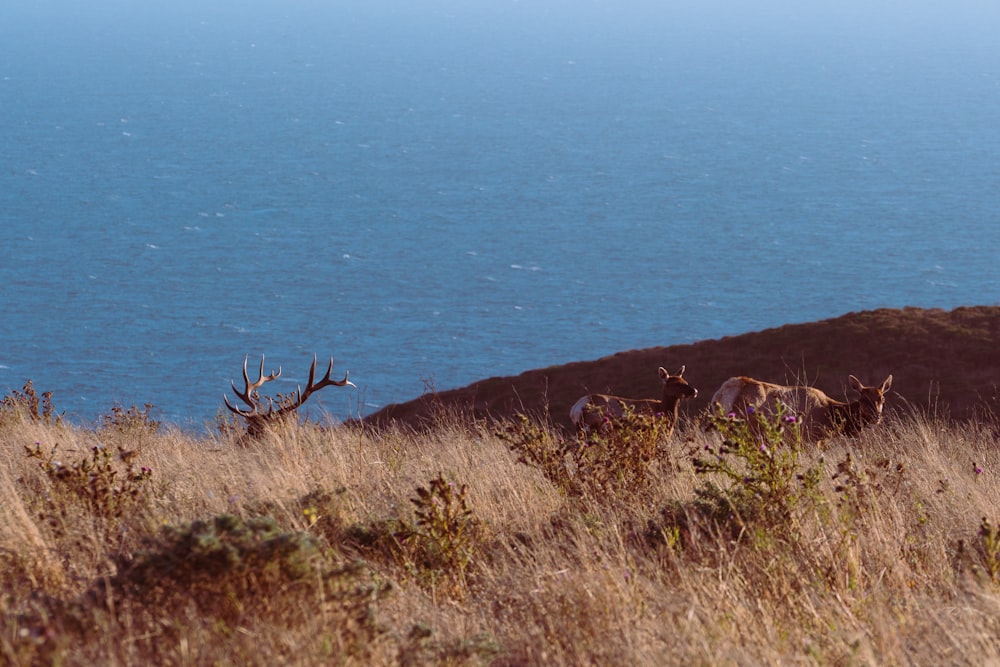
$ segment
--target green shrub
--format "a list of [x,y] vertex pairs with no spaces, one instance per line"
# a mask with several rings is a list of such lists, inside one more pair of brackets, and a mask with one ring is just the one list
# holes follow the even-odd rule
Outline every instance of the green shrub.
[[506,442],[508,446],[517,456],[518,462],[540,470],[545,477],[562,492],[569,495],[578,495],[582,493],[581,480],[577,478],[569,465],[575,447],[550,429],[543,426],[525,415],[519,415],[518,421],[507,424],[505,428],[496,432],[497,437]]
[[[24,664],[48,664],[93,640],[92,633],[98,628],[112,636],[132,637],[136,643],[125,655],[142,656],[142,664],[215,664],[204,655],[184,659],[183,643],[210,628],[214,650],[245,650],[248,628],[267,633],[280,646],[282,630],[315,627],[315,646],[331,664],[366,664],[384,634],[375,619],[375,604],[390,592],[387,584],[377,582],[362,563],[333,564],[309,533],[282,531],[271,516],[244,520],[227,514],[208,519],[163,528],[157,536],[146,538],[143,549],[111,556],[117,571],[113,576],[95,581],[84,595],[68,601],[49,596],[26,602],[17,621],[18,633],[7,645],[7,654]],[[263,655],[244,656],[241,664],[262,664]],[[272,661],[284,662],[296,656],[289,654],[280,659],[272,652]]]
[[242,589],[250,586],[259,587],[305,579],[314,573],[319,555],[318,541],[306,532],[281,532],[272,517],[261,517],[245,520],[232,515],[221,515],[207,521],[201,520],[177,527],[165,527],[158,538],[148,540],[146,548],[119,563],[120,571],[114,582],[131,591],[145,591],[165,586],[191,590],[203,586]]
[[427,487],[417,487],[417,497],[410,500],[415,507],[416,529],[415,534],[423,544],[425,568],[443,568],[454,573],[460,578],[464,578],[464,574],[473,557],[476,535],[477,521],[467,504],[467,485],[458,486],[444,479],[441,474],[432,479]]
[[789,527],[792,520],[805,504],[818,499],[817,490],[821,473],[821,465],[802,467],[803,446],[798,431],[798,421],[795,416],[782,413],[768,415],[762,412],[751,412],[745,420],[719,416],[710,417],[712,424],[722,437],[722,443],[716,447],[705,445],[704,451],[693,459],[694,470],[705,479],[695,490],[696,497],[704,510],[722,522],[732,522],[739,530],[752,525],[774,528]]
[[455,598],[463,598],[467,592],[467,575],[475,561],[481,540],[480,523],[468,504],[466,486],[449,482],[440,474],[425,487],[417,487],[415,498],[410,498],[414,508],[415,521],[397,518],[386,519],[350,526],[345,531],[345,537],[364,553],[400,567],[423,587],[438,589],[444,584],[444,592]]
[[1000,583],[1000,529],[992,523],[984,516],[981,521],[978,534],[979,540],[978,545],[982,564],[991,581],[995,584]]

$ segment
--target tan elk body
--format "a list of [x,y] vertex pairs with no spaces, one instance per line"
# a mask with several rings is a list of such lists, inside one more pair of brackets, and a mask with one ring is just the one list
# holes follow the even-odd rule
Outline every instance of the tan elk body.
[[636,414],[661,415],[668,424],[668,435],[673,431],[678,417],[680,399],[697,397],[697,390],[683,379],[684,365],[675,375],[671,375],[662,366],[657,370],[663,383],[661,398],[644,398],[634,399],[602,394],[591,394],[581,397],[570,410],[570,419],[580,430],[588,432],[596,428],[601,429],[606,428],[613,420],[623,417],[629,410]]
[[800,420],[799,431],[804,441],[817,441],[838,433],[854,437],[864,428],[878,424],[881,419],[886,393],[891,387],[892,375],[888,376],[882,384],[877,386],[866,386],[853,375],[849,375],[850,387],[860,395],[855,401],[844,402],[833,399],[820,390],[810,386],[788,386],[769,383],[743,376],[730,378],[720,386],[713,396],[711,404],[716,414],[743,418],[751,411],[763,411],[770,416],[783,412]]

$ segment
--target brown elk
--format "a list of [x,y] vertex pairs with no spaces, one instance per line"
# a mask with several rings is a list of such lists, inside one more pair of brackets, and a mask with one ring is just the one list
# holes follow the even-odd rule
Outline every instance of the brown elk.
[[886,392],[890,389],[893,377],[889,375],[880,386],[866,386],[853,375],[849,375],[850,387],[859,394],[859,399],[849,402],[841,402],[830,397],[816,388],[805,386],[786,386],[759,381],[748,377],[733,377],[724,382],[712,397],[711,407],[718,415],[742,418],[752,411],[761,411],[772,416],[782,412],[799,420],[799,433],[804,441],[815,442],[837,434],[856,437],[862,429],[878,424],[881,420]]
[[300,387],[293,393],[287,396],[267,397],[267,407],[265,412],[258,390],[261,386],[280,377],[281,369],[264,376],[264,356],[261,360],[258,380],[251,383],[247,369],[248,354],[244,361],[243,374],[245,389],[241,392],[236,387],[235,382],[231,383],[233,391],[240,400],[250,408],[242,409],[235,407],[229,402],[228,397],[224,395],[225,405],[229,410],[245,419],[247,428],[245,438],[256,439],[265,433],[268,427],[277,423],[297,411],[315,391],[328,386],[357,386],[348,380],[349,372],[340,380],[331,379],[333,360],[332,356],[328,368],[323,378],[315,382],[317,360],[315,354],[310,368],[307,385],[304,390]]
[[682,378],[685,369],[683,365],[675,375],[671,375],[662,366],[657,370],[663,383],[661,398],[633,399],[601,394],[591,394],[581,397],[570,410],[570,419],[582,432],[588,432],[595,428],[604,429],[608,428],[614,419],[619,419],[630,411],[637,414],[660,415],[667,423],[667,435],[671,435],[678,419],[680,399],[697,397],[697,390]]

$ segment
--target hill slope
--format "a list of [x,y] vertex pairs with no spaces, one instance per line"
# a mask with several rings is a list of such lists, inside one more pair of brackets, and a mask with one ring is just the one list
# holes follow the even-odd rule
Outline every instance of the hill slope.
[[945,409],[954,417],[966,417],[979,407],[996,407],[998,376],[1000,372],[1000,307],[976,306],[951,310],[909,308],[866,311],[810,323],[789,325],[746,334],[688,344],[628,351],[591,361],[584,361],[529,371],[516,376],[485,379],[462,388],[425,395],[412,401],[388,406],[364,419],[368,424],[385,425],[395,421],[417,428],[439,408],[456,409],[477,417],[501,417],[520,412],[539,415],[548,410],[554,423],[566,425],[569,407],[583,394],[595,392],[635,397],[659,395],[658,366],[664,366],[672,373],[685,364],[685,378],[699,390],[699,397],[686,405],[688,415],[706,408],[715,388],[732,375],[748,375],[766,381],[814,385],[835,398],[845,399],[848,374],[854,374],[867,384],[880,382],[891,373],[894,377],[889,405]]

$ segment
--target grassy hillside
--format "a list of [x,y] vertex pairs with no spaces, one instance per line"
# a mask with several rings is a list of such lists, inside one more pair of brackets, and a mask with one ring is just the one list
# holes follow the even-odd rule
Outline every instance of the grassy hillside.
[[554,423],[566,424],[569,407],[584,393],[610,393],[633,397],[659,396],[658,366],[665,366],[671,373],[686,365],[685,378],[700,391],[699,398],[684,405],[690,415],[705,408],[716,388],[733,375],[747,375],[772,382],[810,384],[843,401],[849,374],[854,374],[867,384],[881,383],[889,373],[894,376],[890,406],[908,405],[945,411],[957,417],[971,416],[979,406],[996,406],[996,388],[1000,372],[1000,307],[963,307],[951,311],[911,308],[867,311],[807,324],[792,324],[769,330],[689,344],[629,351],[598,359],[529,371],[515,377],[490,378],[459,389],[424,396],[407,403],[390,405],[367,418],[371,423],[384,424],[397,420],[415,427],[443,405],[476,416],[505,416],[521,411],[539,415],[548,411]]
[[0,662],[13,665],[500,665],[993,664],[1000,659],[1000,465],[994,420],[958,423],[899,415],[857,439],[804,450],[729,433],[724,448],[719,434],[681,428],[668,442],[645,421],[622,426],[609,440],[567,441],[543,424],[516,421],[492,431],[473,421],[441,419],[422,432],[287,425],[242,448],[229,436],[196,438],[160,427],[140,414],[119,414],[96,430],[78,429],[7,404],[0,418]]
[[[59,422],[57,405],[28,387],[0,399],[0,664],[21,665],[660,665],[1000,664],[1000,422],[990,409],[996,309],[972,308],[953,311],[879,311],[687,346],[643,351],[541,371],[534,384],[548,376],[585,384],[632,377],[636,365],[654,377],[656,366],[688,364],[688,377],[709,387],[736,371],[782,380],[803,374],[825,388],[851,371],[870,381],[894,373],[901,395],[883,423],[853,439],[838,438],[806,448],[795,443],[795,424],[780,419],[753,427],[723,419],[708,433],[686,421],[668,438],[658,420],[628,419],[606,435],[580,439],[543,418],[477,419],[443,393],[413,418],[423,427],[281,423],[249,442],[228,424],[209,436],[184,433],[152,420],[148,409],[113,409],[92,429]],[[963,412],[979,408],[970,420],[928,410],[911,387],[938,382]],[[568,404],[578,387],[550,386],[548,405]],[[519,388],[502,378],[493,389],[496,401],[507,400]],[[775,358],[786,360],[781,376],[767,373]],[[524,407],[545,406],[541,393]],[[861,371],[860,358],[879,359]],[[482,415],[502,403],[479,405]]]

